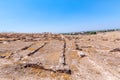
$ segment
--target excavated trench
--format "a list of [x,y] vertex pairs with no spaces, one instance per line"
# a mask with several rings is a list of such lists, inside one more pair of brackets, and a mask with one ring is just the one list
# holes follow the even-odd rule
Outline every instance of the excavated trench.
[[26,50],[32,46],[33,45],[35,44],[31,44],[31,45],[25,47],[20,50],[20,51],[25,50]]
[[[63,45],[63,52],[61,54],[60,59],[63,59],[61,61],[63,62],[60,62],[60,66],[62,66],[62,68],[54,69],[46,68],[41,64],[43,63],[39,64],[30,64],[32,63],[25,64],[23,68],[28,68],[29,67],[37,69],[41,69],[47,71],[53,72],[56,73],[56,72],[59,73],[63,73],[71,75],[72,71],[69,69],[67,68],[66,70],[65,66],[68,66],[66,62],[66,54],[65,56],[66,52],[66,40],[63,40],[64,44]],[[37,52],[42,48],[46,46],[48,43],[44,43],[43,45],[32,52],[27,55],[30,56]]]
[[29,48],[35,44],[36,43],[33,43],[20,49],[11,53],[11,55],[7,58],[12,58],[14,54],[16,54],[28,49]]
[[[41,62],[41,64],[33,63],[29,62],[31,63],[26,63],[19,66],[21,67],[17,69],[31,68],[40,69],[51,72],[58,73],[63,73],[71,75],[72,73],[71,69],[68,67],[66,69],[66,66],[71,66],[67,64],[66,57],[67,59],[66,54],[68,51],[65,50],[68,50],[67,47],[68,49],[67,44],[68,46],[66,39],[61,40],[63,41],[63,45],[62,52],[60,56],[61,62],[60,61],[60,66],[63,66],[57,69],[46,68]],[[18,55],[18,54],[22,55],[23,53],[22,52],[27,50],[36,44],[34,43],[33,43],[29,45],[24,47],[19,50],[12,52],[14,53],[10,55],[9,58],[14,58],[14,54]],[[34,55],[34,54],[39,52],[37,51],[39,51],[49,43],[47,42],[45,42],[45,43],[39,46],[32,51],[29,52],[28,50],[29,53],[25,53],[27,57],[28,55],[28,57],[33,55]],[[79,47],[77,43],[74,43],[75,47],[76,45],[76,50],[82,50],[80,49],[79,48]],[[20,60],[19,58],[19,61],[23,61],[21,60],[26,56],[20,57],[19,55]]]
[[[24,50],[26,50],[33,45],[35,44],[30,44],[30,45],[23,47],[21,49],[11,52],[13,51],[5,51],[3,55],[0,55],[0,58],[7,58],[5,57],[10,58],[13,56],[11,55],[13,55],[20,52]],[[9,55],[6,54],[10,53],[9,54]]]
[[38,69],[42,69],[42,70],[56,73],[63,73],[71,75],[69,74],[71,74],[71,70],[62,69],[64,70],[60,69],[56,70],[50,69],[45,68],[42,64],[43,63],[37,64],[32,63],[29,63],[25,64],[19,65],[19,67],[14,68],[17,70],[18,69],[31,68]]
[[62,58],[63,56],[63,62],[64,60],[63,65],[66,65],[66,60],[65,56],[67,55],[65,55],[66,49],[66,41],[64,40],[63,52],[62,54],[63,54]]
[[[107,41],[102,40],[101,36],[98,35],[96,36],[83,36],[81,40],[74,39],[68,40],[67,39],[63,37],[62,40],[50,39],[51,40],[33,42],[33,41],[28,42],[24,42],[20,40],[15,42],[1,43],[0,48],[0,54],[6,54],[0,56],[0,63],[1,61],[0,68],[0,79],[3,80],[119,80],[120,78],[120,74],[119,76],[120,71],[119,64],[119,59],[120,61],[119,54],[120,50],[118,45],[120,44],[117,42],[111,42],[107,43]],[[99,45],[100,44],[104,44],[110,47],[109,49]],[[84,56],[86,56],[80,53],[84,53],[88,56],[84,57]],[[100,50],[105,50],[101,53]],[[102,37],[104,38],[104,36],[102,33]],[[88,40],[89,37],[91,40]],[[12,51],[9,53],[7,52]],[[108,36],[111,37],[111,36],[112,35]],[[93,38],[94,41],[92,41]],[[99,37],[98,39],[97,36]],[[49,43],[44,43],[47,42]],[[95,47],[90,47],[93,46]]]
[[[67,48],[67,43],[65,39],[63,39],[64,44],[63,47],[63,52],[61,57],[63,57],[60,59],[64,59],[60,61],[64,61],[60,64],[62,65],[64,70],[61,71],[66,72],[69,74],[71,74],[73,72],[69,69],[71,68],[66,69],[63,67],[68,66],[69,66],[66,61],[66,54],[67,50],[66,52]],[[58,71],[60,71],[59,69]]]
[[[65,68],[65,66],[68,66],[70,65],[67,65],[66,60],[66,47],[67,49],[66,44],[66,40],[63,40],[64,44],[63,45],[63,49],[61,54],[60,59],[63,59],[61,61],[63,62],[60,62],[60,66],[63,66],[61,68],[55,69],[51,68],[53,69],[49,68],[45,68],[43,64],[42,65],[42,61],[41,64],[33,63],[31,63],[31,62],[20,65],[21,66],[17,69],[31,68],[40,69],[51,72],[58,73],[63,73],[71,75],[72,71],[68,68]],[[27,55],[28,57],[34,55],[35,53],[39,53],[37,52],[39,51],[49,43],[47,42],[45,43],[39,47],[37,48],[33,51],[29,53],[27,53]],[[19,53],[23,53],[21,52],[24,51],[28,49],[29,48],[35,44],[31,44],[31,45],[25,47],[20,50],[19,49]],[[20,57],[19,61],[20,60],[21,62],[22,58],[23,58],[25,57]]]
[[30,56],[37,52],[38,51],[46,45],[48,43],[44,43],[44,44],[32,52],[27,55]]

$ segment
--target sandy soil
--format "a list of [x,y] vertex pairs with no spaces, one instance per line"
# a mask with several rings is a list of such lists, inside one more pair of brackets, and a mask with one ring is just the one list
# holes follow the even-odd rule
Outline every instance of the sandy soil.
[[11,34],[5,33],[1,33],[0,36],[0,80],[120,80],[120,34],[119,30],[114,32],[99,33],[95,35],[73,35],[49,34],[15,34],[9,33]]

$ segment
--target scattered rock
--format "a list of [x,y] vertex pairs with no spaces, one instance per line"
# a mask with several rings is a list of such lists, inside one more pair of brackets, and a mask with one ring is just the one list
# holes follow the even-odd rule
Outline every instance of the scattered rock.
[[120,52],[120,48],[116,48],[112,50],[109,51],[112,52]]
[[[110,80],[108,79],[115,80],[119,80],[119,76],[120,71],[119,67],[120,60],[119,56],[120,48],[115,48],[115,45],[119,47],[119,41],[114,42],[108,40],[114,40],[118,37],[119,38],[117,35],[116,38],[108,38],[108,35],[106,33],[105,39],[108,39],[103,41],[101,37],[100,36],[102,35],[87,35],[81,36],[83,35],[78,36],[74,35],[63,35],[57,34],[46,33],[42,34],[11,34],[7,35],[7,33],[1,36],[5,39],[0,41],[5,43],[2,44],[1,42],[0,47],[0,79],[5,80],[56,80]],[[104,54],[109,50],[103,47],[108,47],[113,48],[110,52],[119,52],[116,54]],[[45,45],[42,44],[46,42],[48,42],[48,44],[44,46]],[[6,43],[9,39],[11,41],[7,43]],[[87,56],[87,53],[89,53],[89,56]],[[36,43],[32,45],[31,46],[32,43]],[[111,37],[110,33],[109,37]],[[103,52],[99,51],[103,50]]]
[[85,57],[87,55],[81,51],[78,52],[78,53],[81,57]]

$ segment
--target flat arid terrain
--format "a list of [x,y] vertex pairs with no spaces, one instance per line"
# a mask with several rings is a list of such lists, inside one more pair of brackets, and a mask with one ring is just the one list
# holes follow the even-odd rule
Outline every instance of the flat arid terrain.
[[0,33],[0,80],[120,80],[120,31],[116,31],[112,32],[107,32],[99,33],[91,35],[72,35],[52,34],[48,33],[42,34],[35,34],[15,33]]

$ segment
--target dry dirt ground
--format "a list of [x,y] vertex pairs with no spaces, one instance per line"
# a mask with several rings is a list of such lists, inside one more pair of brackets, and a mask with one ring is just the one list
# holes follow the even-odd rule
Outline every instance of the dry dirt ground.
[[99,33],[95,35],[64,35],[64,36],[60,34],[31,34],[5,33],[1,33],[0,36],[0,80],[120,80],[120,31],[115,31],[117,32],[113,32]]

